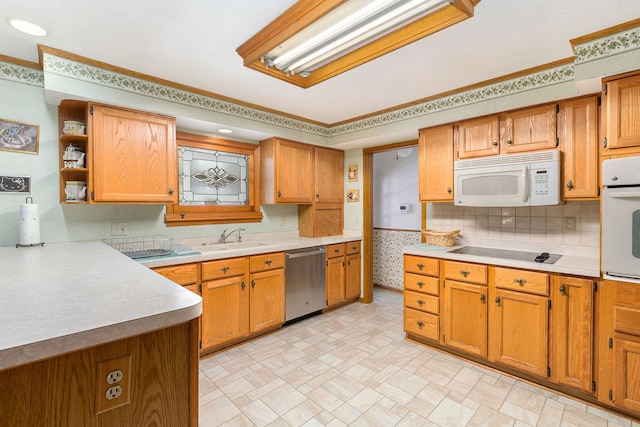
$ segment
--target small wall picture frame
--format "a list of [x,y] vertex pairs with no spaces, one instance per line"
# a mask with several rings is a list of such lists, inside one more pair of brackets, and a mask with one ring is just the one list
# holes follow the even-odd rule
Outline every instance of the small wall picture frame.
[[31,154],[38,154],[39,142],[39,126],[37,125],[12,121],[4,119],[0,119],[0,150],[10,151]]
[[347,193],[347,201],[350,202],[359,202],[359,190],[348,190]]
[[351,182],[358,181],[358,166],[356,165],[350,165],[348,168],[348,181]]

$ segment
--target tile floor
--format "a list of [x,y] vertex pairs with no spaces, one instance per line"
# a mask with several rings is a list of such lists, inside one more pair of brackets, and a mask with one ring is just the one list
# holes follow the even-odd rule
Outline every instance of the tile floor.
[[373,304],[355,304],[293,324],[275,333],[201,360],[200,367],[200,427],[227,426],[421,426],[565,426],[640,427],[640,421],[633,422],[601,410],[462,361],[426,347],[405,341],[402,329],[402,293],[376,287]]

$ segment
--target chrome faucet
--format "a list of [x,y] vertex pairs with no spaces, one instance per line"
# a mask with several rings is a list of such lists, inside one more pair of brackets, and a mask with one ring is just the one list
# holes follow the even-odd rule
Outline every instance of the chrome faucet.
[[240,232],[245,230],[245,228],[244,227],[240,227],[226,234],[226,228],[221,234],[218,243],[222,244],[226,242],[227,238],[232,234],[236,232],[238,232],[238,240],[236,241],[240,242],[241,240],[241,236]]

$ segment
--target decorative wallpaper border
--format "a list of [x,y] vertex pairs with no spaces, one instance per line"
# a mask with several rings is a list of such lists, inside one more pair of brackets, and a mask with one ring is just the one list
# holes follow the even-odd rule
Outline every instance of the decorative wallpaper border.
[[7,62],[0,61],[0,79],[18,82],[40,87],[44,87],[44,73],[40,70]]
[[576,45],[575,50],[575,64],[580,64],[608,57],[640,48],[640,28],[634,28],[629,30],[620,32],[607,37]]
[[418,104],[334,126],[323,126],[204,95],[164,85],[128,75],[104,69],[47,53],[43,54],[43,71],[0,60],[0,79],[8,80],[43,87],[45,86],[44,72],[56,74],[87,82],[216,112],[330,138],[411,119],[470,104],[524,92],[566,82],[573,81],[575,74],[575,65],[597,60],[640,48],[640,26],[595,40],[576,45],[574,63],[564,65]]

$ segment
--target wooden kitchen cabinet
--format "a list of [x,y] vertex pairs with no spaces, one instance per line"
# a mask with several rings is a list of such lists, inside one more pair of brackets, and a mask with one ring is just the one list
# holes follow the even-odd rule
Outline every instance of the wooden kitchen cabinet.
[[463,121],[455,124],[456,156],[457,159],[463,159],[496,155],[500,154],[499,131],[499,115],[495,115],[487,116]]
[[554,103],[502,113],[500,115],[500,146],[501,154],[507,154],[555,148],[558,144],[556,132],[556,117],[558,105]]
[[343,199],[344,179],[344,152],[340,150],[315,146],[314,148],[314,179],[315,197],[314,201],[317,203],[341,203],[345,200]]
[[261,202],[265,204],[309,204],[314,202],[314,146],[278,138],[271,138],[260,142]]
[[599,162],[598,143],[598,96],[591,96],[561,102],[558,117],[558,132],[559,146],[563,154],[562,200],[581,199],[590,199],[597,198],[599,194],[598,169]]
[[439,278],[440,272],[440,263],[437,259],[405,254],[404,259],[404,329],[406,333],[438,342],[440,338],[439,298],[440,294]]
[[597,285],[596,280],[558,275],[553,275],[552,284],[551,334],[550,339],[551,353],[551,380],[557,383],[572,387],[586,393],[591,393],[593,389],[594,359],[594,290]]
[[202,288],[203,310],[201,320],[201,350],[205,352],[210,349],[214,349],[222,345],[244,337],[249,334],[249,301],[248,276],[249,270],[247,257],[240,257],[214,261],[202,262]]
[[326,293],[327,308],[331,308],[357,299],[360,295],[360,241],[327,245]]
[[314,202],[310,204],[298,204],[298,220],[300,237],[323,237],[343,234],[344,214],[343,198],[344,182],[344,152],[339,150],[313,146],[314,160]]
[[548,369],[549,315],[548,278],[547,274],[505,268],[491,267],[490,272],[490,282],[496,287],[490,287],[488,318],[488,359],[524,372],[547,378]]
[[640,74],[635,72],[603,79],[602,104],[602,130],[603,138],[601,155],[623,154],[638,154],[640,150],[640,111]]
[[154,271],[172,281],[183,286],[196,294],[200,294],[200,263],[190,263],[186,264],[182,264],[171,266],[153,268]]
[[[443,300],[444,306],[441,322],[443,326],[442,342],[450,347],[486,358],[487,354],[487,315],[488,311],[487,304],[488,295],[487,282],[487,267],[482,265],[449,261],[444,262],[445,275]],[[468,277],[470,281],[460,281]]]
[[453,202],[453,185],[454,176],[453,172],[454,148],[453,125],[450,124],[436,127],[421,129],[419,133],[419,195],[420,201],[439,202]]
[[274,253],[252,256],[250,258],[250,297],[249,332],[253,334],[276,327],[280,327],[285,322],[285,279],[284,272],[285,256],[283,252]]
[[[175,133],[175,119],[171,117],[74,100],[63,100],[58,109],[58,118],[60,134],[59,146],[60,178],[60,203],[66,203],[65,186],[67,181],[84,181],[87,187],[85,203],[177,203],[177,157]],[[63,153],[69,144],[79,147],[85,154],[85,168],[64,168]],[[62,130],[66,120],[82,121],[85,125],[86,134],[63,134]]]
[[177,151],[175,133],[175,119],[171,117],[90,103],[87,129],[90,133],[91,159],[92,174],[91,187],[91,202],[116,203],[177,203],[178,193],[177,160]]

